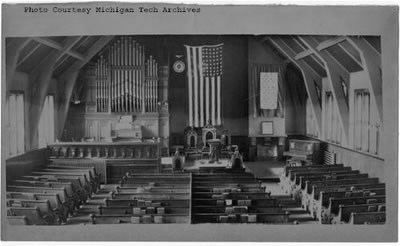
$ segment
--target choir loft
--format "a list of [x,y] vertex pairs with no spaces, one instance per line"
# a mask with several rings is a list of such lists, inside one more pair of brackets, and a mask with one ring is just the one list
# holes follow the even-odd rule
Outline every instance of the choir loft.
[[124,35],[120,36],[71,36],[6,38],[6,87],[4,111],[2,155],[6,157],[6,223],[14,225],[171,224],[233,223],[282,224],[384,224],[386,217],[383,141],[382,71],[380,36],[264,35]]

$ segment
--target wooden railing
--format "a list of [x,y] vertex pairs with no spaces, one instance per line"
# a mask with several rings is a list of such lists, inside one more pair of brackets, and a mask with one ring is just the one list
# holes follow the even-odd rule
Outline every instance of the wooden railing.
[[48,146],[51,158],[92,158],[96,157],[99,158],[112,159],[116,158],[137,159],[159,159],[159,148],[158,143],[143,143],[121,142],[112,143],[96,142],[61,142],[59,143],[55,143]]

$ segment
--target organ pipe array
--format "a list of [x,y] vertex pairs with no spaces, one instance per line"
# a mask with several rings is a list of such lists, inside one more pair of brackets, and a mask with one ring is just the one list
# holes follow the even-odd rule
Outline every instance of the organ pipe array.
[[96,87],[97,91],[96,95],[97,109],[98,112],[115,112],[119,113],[138,112],[157,112],[158,104],[158,64],[151,54],[146,60],[145,50],[144,47],[130,37],[122,37],[109,46],[108,51],[108,60],[101,55],[96,62]]
[[107,70],[108,65],[106,61],[103,56],[100,56],[96,65],[96,77],[97,81],[96,86],[96,93],[97,111],[100,112],[107,112],[108,110],[108,90],[109,92],[108,83],[108,68]]

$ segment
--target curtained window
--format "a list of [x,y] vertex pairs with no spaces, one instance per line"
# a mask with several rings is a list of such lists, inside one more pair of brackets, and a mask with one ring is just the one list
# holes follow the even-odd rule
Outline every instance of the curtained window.
[[334,98],[332,92],[326,92],[325,103],[325,136],[326,140],[333,143],[339,144],[341,143],[342,133],[339,116],[338,114],[338,110],[334,102]]
[[48,95],[45,100],[42,111],[40,119],[38,132],[39,134],[38,136],[39,148],[46,147],[48,143],[53,143],[54,141],[54,96],[52,95]]
[[24,111],[24,93],[11,93],[8,98],[8,112],[7,117],[8,115],[9,137],[9,142],[8,140],[9,148],[9,156],[14,156],[25,152],[25,146]]
[[368,90],[356,90],[354,98],[355,99],[354,110],[354,148],[366,152],[370,152],[371,133],[370,130],[370,95]]
[[317,129],[316,122],[314,115],[312,111],[312,103],[310,98],[308,97],[307,96],[306,103],[306,134],[309,136],[318,138],[318,133]]

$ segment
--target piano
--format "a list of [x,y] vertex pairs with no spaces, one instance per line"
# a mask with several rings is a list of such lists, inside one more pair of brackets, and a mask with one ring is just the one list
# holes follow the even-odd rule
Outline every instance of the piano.
[[288,164],[297,166],[302,165],[306,165],[319,164],[320,162],[320,142],[318,141],[308,140],[290,139],[289,142],[289,151],[284,151],[284,156],[289,157],[291,158],[286,160]]

